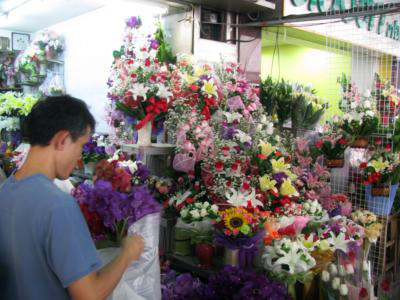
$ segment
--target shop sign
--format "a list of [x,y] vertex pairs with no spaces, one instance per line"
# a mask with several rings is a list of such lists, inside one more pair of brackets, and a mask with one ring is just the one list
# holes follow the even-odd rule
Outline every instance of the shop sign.
[[[285,15],[296,14],[303,14],[309,12],[318,12],[341,11],[347,9],[354,9],[356,12],[360,7],[373,6],[378,11],[386,1],[368,0],[358,0],[360,1],[352,0],[286,0],[285,5]],[[400,40],[400,26],[398,16],[389,18],[385,15],[377,15],[360,17],[347,18],[343,18],[343,22],[348,24],[354,21],[356,26],[359,28],[364,29],[397,41]]]

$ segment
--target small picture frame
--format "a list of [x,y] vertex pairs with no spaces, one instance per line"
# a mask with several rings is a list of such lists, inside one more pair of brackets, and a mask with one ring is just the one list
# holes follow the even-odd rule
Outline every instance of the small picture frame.
[[15,51],[21,51],[25,50],[28,46],[30,42],[30,35],[25,33],[20,33],[12,32],[12,50]]

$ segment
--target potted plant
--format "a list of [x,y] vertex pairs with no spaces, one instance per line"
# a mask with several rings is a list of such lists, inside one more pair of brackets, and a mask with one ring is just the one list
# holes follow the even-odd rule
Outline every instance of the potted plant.
[[380,215],[389,215],[392,207],[397,190],[400,178],[400,167],[399,162],[395,154],[384,151],[377,151],[368,162],[364,162],[360,166],[363,176],[364,184],[366,187],[366,200],[368,209],[373,212]]

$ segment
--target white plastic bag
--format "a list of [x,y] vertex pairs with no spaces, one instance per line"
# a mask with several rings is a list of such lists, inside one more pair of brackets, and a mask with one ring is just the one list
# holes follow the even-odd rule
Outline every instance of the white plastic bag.
[[[161,300],[160,270],[158,245],[159,247],[159,238],[160,216],[159,212],[144,217],[140,220],[129,227],[128,231],[128,235],[139,234],[144,238],[145,242],[144,252],[139,260],[131,264],[125,272],[119,283],[107,300]],[[115,256],[119,254],[120,248],[108,248],[97,251],[102,259],[104,265],[111,261]]]

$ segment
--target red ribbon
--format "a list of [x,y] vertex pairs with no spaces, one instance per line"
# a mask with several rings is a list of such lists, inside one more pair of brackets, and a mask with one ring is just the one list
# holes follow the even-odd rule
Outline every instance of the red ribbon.
[[147,115],[135,126],[136,129],[140,129],[144,127],[148,122],[154,120],[154,118],[158,115],[163,112],[167,112],[167,102],[165,99],[158,101],[153,97],[149,99],[149,103],[150,103],[146,108]]

